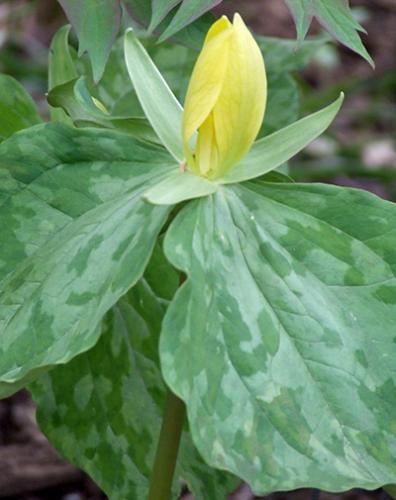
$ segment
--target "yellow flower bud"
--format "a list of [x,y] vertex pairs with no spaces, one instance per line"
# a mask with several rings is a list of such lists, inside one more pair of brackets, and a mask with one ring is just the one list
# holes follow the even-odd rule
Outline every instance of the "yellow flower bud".
[[267,90],[265,67],[260,49],[240,16],[235,14],[232,24],[225,15],[213,24],[207,34],[204,45],[195,65],[186,95],[182,128],[184,153],[188,165],[195,174],[214,179],[222,177],[247,153],[255,139],[262,123],[265,109]]

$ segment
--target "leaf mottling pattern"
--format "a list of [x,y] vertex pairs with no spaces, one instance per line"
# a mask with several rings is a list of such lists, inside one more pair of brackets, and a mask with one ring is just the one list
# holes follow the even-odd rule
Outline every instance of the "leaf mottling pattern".
[[4,140],[16,132],[30,126],[38,124],[42,121],[38,112],[36,105],[31,97],[21,84],[9,75],[0,74],[0,141]]
[[0,385],[2,395],[13,392],[36,372],[58,363],[63,363],[92,346],[98,338],[97,326],[105,313],[142,275],[159,232],[170,210],[166,207],[154,207],[143,200],[141,195],[149,187],[163,179],[175,165],[164,150],[135,140],[126,134],[91,129],[77,130],[58,124],[38,126],[16,135],[1,145],[0,176],[5,179],[0,192],[1,215],[0,228],[4,241],[0,249]]
[[[62,455],[86,471],[106,493],[111,500],[140,500],[146,498],[160,427],[165,395],[165,390],[158,364],[158,336],[165,307],[164,301],[157,298],[146,281],[142,280],[108,312],[102,324],[102,336],[94,349],[80,355],[66,365],[58,367],[43,376],[30,386],[39,408],[38,419],[43,430]],[[186,481],[198,500],[218,500],[224,498],[236,485],[234,478],[227,474],[212,469],[203,462],[193,445],[187,428],[183,434],[177,470],[173,488],[173,498],[178,498],[181,478]],[[161,275],[157,275],[157,281],[161,281]]]
[[239,474],[259,493],[310,486],[335,491],[358,487],[372,489],[396,480],[396,431],[392,415],[396,404],[395,335],[396,322],[395,231],[396,206],[362,191],[324,185],[280,184],[259,181],[220,191],[206,199],[192,203],[181,212],[168,231],[165,242],[165,253],[174,266],[186,272],[188,279],[176,296],[165,317],[160,346],[163,372],[168,385],[187,402],[192,435],[199,450],[209,463]]

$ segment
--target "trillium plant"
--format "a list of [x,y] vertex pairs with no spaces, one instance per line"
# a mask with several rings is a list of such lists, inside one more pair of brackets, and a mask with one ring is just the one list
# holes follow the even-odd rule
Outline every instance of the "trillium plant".
[[302,40],[313,15],[351,48],[368,59],[347,3],[335,1],[331,17],[321,0],[288,2],[299,27],[299,41],[254,36],[237,13],[230,19],[201,13],[219,1],[153,1],[152,5],[125,0],[122,25],[128,29],[119,36],[121,19],[120,2],[60,1],[78,35],[79,53],[71,46],[69,25],[60,29],[53,39],[49,59],[50,122],[44,122],[21,85],[7,75],[0,76],[0,187],[0,395],[4,398],[27,385],[38,405],[38,421],[45,434],[65,458],[85,470],[112,500],[165,500],[178,497],[184,483],[198,500],[223,500],[244,480],[256,494],[307,487],[339,492],[356,487],[372,490],[396,482],[396,206],[366,191],[325,184],[293,182],[293,167],[286,163],[329,127],[341,107],[343,96],[314,113],[298,119],[298,89],[291,73],[303,67],[329,39],[328,35]]

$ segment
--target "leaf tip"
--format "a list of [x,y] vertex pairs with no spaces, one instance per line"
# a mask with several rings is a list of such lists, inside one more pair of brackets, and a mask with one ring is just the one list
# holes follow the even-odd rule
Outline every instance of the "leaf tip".
[[368,54],[366,58],[366,60],[369,64],[374,71],[376,68],[376,66],[374,61],[372,57]]
[[336,112],[337,114],[342,105],[345,98],[345,93],[342,91],[341,91],[338,97],[333,103],[329,105],[337,108],[337,110]]
[[128,48],[128,44],[134,43],[136,40],[136,36],[133,29],[131,28],[129,28],[125,31],[124,36],[123,44],[124,48],[124,55],[126,59],[126,57]]
[[134,30],[130,27],[125,31],[124,36],[124,41],[127,41],[128,39],[135,38]]

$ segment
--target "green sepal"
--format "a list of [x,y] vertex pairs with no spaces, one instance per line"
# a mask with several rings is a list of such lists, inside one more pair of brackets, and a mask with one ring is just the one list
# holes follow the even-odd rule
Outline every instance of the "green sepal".
[[341,93],[338,99],[325,108],[308,116],[303,118],[292,124],[270,135],[256,141],[247,155],[221,179],[218,180],[222,183],[227,184],[242,182],[258,177],[278,167],[289,160],[327,129],[337,114],[342,104],[345,95]]
[[125,57],[128,72],[141,105],[144,111],[146,116],[162,143],[178,162],[182,161],[184,156],[183,151],[181,131],[182,115],[183,109],[142,45],[132,30],[128,30],[125,35],[124,43]]

